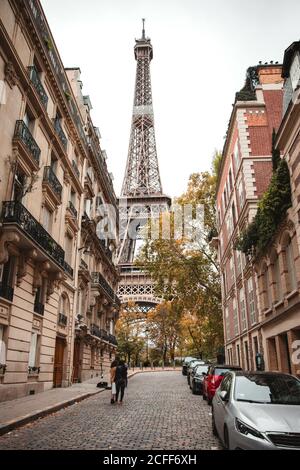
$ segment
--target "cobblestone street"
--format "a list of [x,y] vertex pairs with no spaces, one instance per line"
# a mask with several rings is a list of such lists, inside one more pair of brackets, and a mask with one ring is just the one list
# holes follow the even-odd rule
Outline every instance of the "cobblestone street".
[[187,385],[186,377],[182,376],[181,372],[153,372],[138,374],[130,379],[123,406],[116,405],[110,405],[110,392],[106,391],[85,400],[0,437],[0,449],[148,449],[163,449],[167,450],[184,449],[209,449],[221,448],[218,440],[212,435],[211,424],[210,407],[203,401],[201,396],[192,395]]

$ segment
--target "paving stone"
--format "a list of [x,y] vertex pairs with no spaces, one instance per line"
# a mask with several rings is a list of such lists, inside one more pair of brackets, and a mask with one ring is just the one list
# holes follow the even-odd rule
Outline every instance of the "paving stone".
[[0,437],[0,449],[100,449],[104,450],[129,449],[169,450],[220,449],[220,442],[212,435],[211,424],[210,407],[203,401],[201,396],[193,395],[187,385],[186,379],[179,371],[173,372],[157,372],[139,374],[130,379],[125,394],[123,406],[110,404],[110,391],[105,391],[68,408],[59,411]]

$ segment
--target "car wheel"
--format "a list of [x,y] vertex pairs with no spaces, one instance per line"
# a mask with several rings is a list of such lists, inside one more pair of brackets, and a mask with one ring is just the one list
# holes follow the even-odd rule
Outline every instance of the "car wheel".
[[224,429],[224,448],[227,450],[229,450],[230,446],[229,448],[229,436],[227,426],[225,426]]
[[203,390],[203,400],[206,400],[207,398]]
[[214,413],[212,410],[212,432],[214,436],[218,437],[218,434],[217,429],[215,423]]
[[194,395],[197,394],[196,389],[194,383],[192,387],[192,392]]
[[213,405],[212,404],[212,398],[210,397],[208,397],[207,400],[209,406]]

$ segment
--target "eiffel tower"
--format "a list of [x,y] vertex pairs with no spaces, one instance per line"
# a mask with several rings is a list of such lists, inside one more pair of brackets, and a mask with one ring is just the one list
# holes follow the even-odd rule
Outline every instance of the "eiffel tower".
[[137,313],[144,314],[161,301],[155,295],[153,282],[150,275],[144,270],[134,265],[135,257],[143,242],[143,228],[147,223],[149,218],[157,220],[161,213],[168,211],[171,204],[170,198],[163,193],[159,171],[155,137],[150,68],[150,63],[153,57],[153,49],[150,39],[145,36],[144,18],[143,21],[142,37],[135,40],[134,54],[137,62],[134,101],[128,156],[119,205],[120,209],[120,245],[118,261],[121,276],[118,293],[123,305],[129,310],[129,305],[134,304],[133,308]]

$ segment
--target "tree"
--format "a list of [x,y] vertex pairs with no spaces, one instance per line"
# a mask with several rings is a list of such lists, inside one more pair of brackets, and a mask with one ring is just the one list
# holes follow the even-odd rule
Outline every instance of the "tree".
[[133,360],[135,364],[138,364],[139,362],[140,355],[143,350],[145,346],[145,338],[143,335],[143,321],[139,318],[135,312],[133,312],[122,310],[116,325],[116,335],[118,343],[118,354],[125,359],[129,365]]
[[178,340],[181,332],[181,306],[175,302],[168,301],[160,304],[154,309],[148,313],[147,319],[146,321],[148,334],[149,338],[155,346],[156,348],[161,350],[164,365],[167,361],[167,355],[169,351],[170,360],[173,362],[175,357],[175,349],[178,344]]
[[[220,164],[220,154],[216,153],[213,160],[213,167],[212,172],[205,172],[191,175],[186,192],[180,197],[176,199],[176,203],[182,205],[191,204],[195,214],[197,205],[204,204],[204,221],[200,235],[193,243],[183,235],[180,239],[175,238],[172,229],[170,239],[147,240],[138,259],[138,264],[144,266],[151,274],[156,286],[156,294],[167,302],[172,300],[172,305],[180,307],[181,324],[182,328],[177,342],[182,344],[181,338],[185,337],[192,347],[199,355],[203,353],[209,356],[214,355],[223,343],[223,335],[219,268],[217,254],[208,242],[216,232],[216,214],[215,201],[217,174]],[[171,317],[171,309],[163,305],[162,309]],[[171,227],[173,222],[171,214]]]

